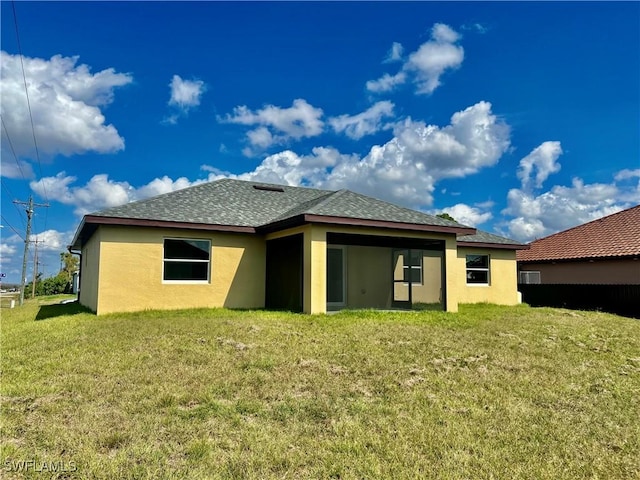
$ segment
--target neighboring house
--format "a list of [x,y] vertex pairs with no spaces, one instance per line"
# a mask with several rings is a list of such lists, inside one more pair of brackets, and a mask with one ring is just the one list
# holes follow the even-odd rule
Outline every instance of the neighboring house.
[[640,205],[532,242],[529,250],[521,250],[517,252],[519,279],[520,284],[586,284],[621,285],[640,285]]
[[331,191],[225,179],[192,187],[84,216],[70,248],[81,255],[79,302],[100,314],[121,311],[207,307],[286,309],[314,314],[342,308],[414,308],[439,306],[448,311],[457,311],[459,303],[474,302],[518,304],[516,251],[525,245],[447,220],[408,209],[346,190]]

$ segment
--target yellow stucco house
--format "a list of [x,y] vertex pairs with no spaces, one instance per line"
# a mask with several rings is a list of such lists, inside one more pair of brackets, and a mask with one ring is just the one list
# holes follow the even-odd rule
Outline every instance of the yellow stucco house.
[[314,314],[345,308],[401,309],[436,308],[456,312],[460,303],[488,302],[509,305],[518,303],[516,251],[527,246],[450,221],[345,190],[333,191],[222,179],[84,216],[70,248],[81,256],[79,302],[99,314],[126,311],[207,307],[286,309]]

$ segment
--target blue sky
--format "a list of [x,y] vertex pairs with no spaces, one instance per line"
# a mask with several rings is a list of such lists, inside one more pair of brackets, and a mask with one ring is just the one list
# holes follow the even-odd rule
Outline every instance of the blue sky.
[[[346,188],[430,213],[447,212],[462,223],[525,242],[640,203],[640,2],[498,3],[471,2],[348,3],[90,2],[15,2],[23,59],[19,56],[12,3],[1,2],[2,96],[2,269],[7,281],[19,282],[25,224],[25,213],[11,202],[33,194],[35,201],[51,207],[36,209],[33,237],[44,242],[39,247],[45,275],[52,275],[83,214],[225,176],[330,189]],[[26,80],[39,155],[36,159],[24,84]]]

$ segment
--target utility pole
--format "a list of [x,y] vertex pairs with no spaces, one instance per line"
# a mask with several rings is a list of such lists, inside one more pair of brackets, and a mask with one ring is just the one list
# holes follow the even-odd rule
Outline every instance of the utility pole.
[[31,233],[31,222],[34,211],[34,207],[49,207],[49,204],[37,204],[33,202],[33,197],[30,195],[28,202],[19,201],[15,200],[13,203],[27,206],[26,212],[27,216],[26,234],[25,241],[21,281],[20,306],[24,305],[24,298],[26,278],[27,262],[28,258],[29,240]]
[[33,243],[35,244],[34,259],[33,273],[32,290],[32,297],[30,298],[35,298],[36,285],[38,273],[38,264],[39,266],[38,257],[38,243],[43,243],[43,241],[38,241],[37,236],[36,239]]

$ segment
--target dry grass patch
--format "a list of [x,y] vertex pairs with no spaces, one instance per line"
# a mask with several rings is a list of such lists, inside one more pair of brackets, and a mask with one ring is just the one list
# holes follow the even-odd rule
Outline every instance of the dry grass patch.
[[127,314],[96,317],[71,305],[40,321],[35,321],[42,308],[30,302],[24,308],[2,312],[2,478],[43,478],[34,468],[16,472],[17,461],[30,461],[67,467],[59,478],[515,478],[640,478],[640,322],[606,314],[522,307],[464,306],[459,314],[427,311],[407,313],[345,312],[327,317],[256,311],[196,310]]

